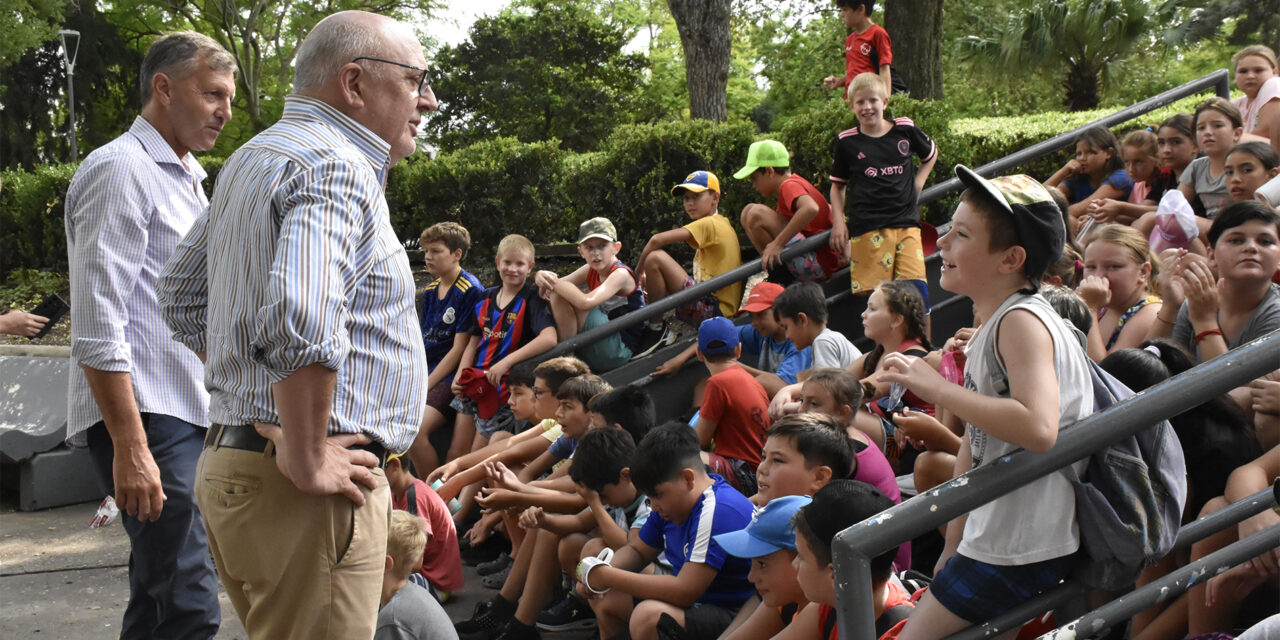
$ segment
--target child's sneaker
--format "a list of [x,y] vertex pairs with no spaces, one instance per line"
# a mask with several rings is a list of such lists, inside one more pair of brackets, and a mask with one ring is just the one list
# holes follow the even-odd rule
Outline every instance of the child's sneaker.
[[526,625],[517,620],[513,619],[508,625],[503,633],[498,636],[498,640],[541,640],[541,635],[538,629],[532,626]]
[[475,608],[471,619],[459,622],[454,625],[460,640],[491,640],[499,634],[509,622],[513,620],[517,603],[509,602],[499,594],[488,600],[477,604]]
[[481,576],[487,576],[491,574],[497,573],[510,566],[514,562],[510,555],[503,553],[492,560],[480,563],[476,567],[477,573]]
[[483,542],[475,546],[471,546],[465,536],[459,535],[460,558],[463,563],[469,566],[474,566],[481,563],[493,560],[505,554],[506,549],[501,536],[491,535]]
[[506,581],[512,570],[513,564],[507,564],[505,567],[493,573],[481,577],[481,583],[483,587],[491,589],[501,589]]
[[594,613],[588,605],[575,595],[569,594],[558,602],[540,612],[537,618],[536,627],[543,631],[552,632],[593,629],[597,627],[597,623]]
[[647,324],[636,348],[636,353],[632,356],[633,360],[645,357],[661,349],[674,343],[678,336],[676,332],[669,323],[664,322],[660,330]]

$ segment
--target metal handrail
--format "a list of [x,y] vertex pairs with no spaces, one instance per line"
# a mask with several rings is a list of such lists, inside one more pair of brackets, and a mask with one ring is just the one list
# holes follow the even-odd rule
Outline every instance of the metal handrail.
[[[975,171],[981,175],[989,177],[1025,163],[1057,152],[1062,148],[1073,143],[1080,132],[1096,125],[1114,126],[1168,105],[1184,97],[1212,87],[1221,98],[1230,96],[1230,77],[1227,69],[1221,69],[1147,99],[1119,111],[978,167]],[[761,261],[757,258],[734,269],[594,328],[561,341],[554,347],[534,359],[541,360],[570,354],[584,346],[607,337],[734,283],[745,281],[762,270]],[[782,262],[798,257],[827,243],[831,231],[825,231],[786,247],[781,253]],[[952,178],[925,189],[917,200],[921,207],[960,191],[962,186],[958,179]],[[925,260],[938,260],[936,255]],[[944,233],[946,224],[938,230]]]
[[875,639],[871,591],[870,559],[1033,481],[1047,475],[1158,422],[1185,411],[1275,369],[1276,354],[1280,352],[1280,329],[1243,346],[1195,367],[1111,407],[1086,418],[1060,433],[1053,448],[1044,453],[1018,451],[969,472],[838,533],[832,543],[841,640]]
[[[1077,581],[1069,579],[1057,587],[1029,601],[990,621],[973,626],[949,636],[944,640],[983,640],[1020,627],[1028,621],[1049,611],[1059,609],[1088,591],[1087,587]],[[1260,490],[1253,495],[1228,505],[1220,510],[1189,523],[1181,528],[1171,553],[1185,548],[1229,526],[1233,526],[1246,519],[1276,505],[1278,487]]]
[[1040,636],[1038,640],[1061,640],[1093,637],[1106,629],[1129,619],[1136,613],[1147,609],[1168,598],[1175,597],[1229,568],[1270,551],[1280,545],[1280,524],[1276,524],[1214,552],[1201,559],[1186,565],[1126,595],[1112,601],[1059,628]]

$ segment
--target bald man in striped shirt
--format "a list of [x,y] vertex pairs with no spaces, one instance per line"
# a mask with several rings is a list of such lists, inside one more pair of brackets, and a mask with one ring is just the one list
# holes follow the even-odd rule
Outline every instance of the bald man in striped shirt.
[[404,247],[393,231],[383,190],[390,167],[416,150],[414,139],[423,114],[436,109],[421,44],[409,26],[375,14],[351,11],[326,17],[298,47],[293,93],[286,97],[281,120],[236,151],[224,164],[209,209],[179,246],[159,286],[166,320],[178,340],[207,359],[205,383],[210,392],[211,427],[197,473],[197,497],[205,515],[218,574],[251,638],[370,638],[373,634],[380,596],[391,495],[382,469],[388,454],[406,451],[414,439],[425,403],[427,366],[413,302],[415,288]]

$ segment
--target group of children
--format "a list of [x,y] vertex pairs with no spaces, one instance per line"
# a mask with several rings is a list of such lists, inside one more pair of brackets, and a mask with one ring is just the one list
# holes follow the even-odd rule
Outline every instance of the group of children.
[[[405,611],[430,608],[414,581],[441,599],[461,585],[460,561],[479,562],[500,532],[511,546],[478,567],[486,585],[500,591],[454,629],[460,638],[533,638],[542,632],[596,626],[601,638],[835,638],[833,535],[900,501],[1020,449],[1048,451],[1060,432],[1092,412],[1089,358],[1138,390],[1280,327],[1280,220],[1263,189],[1280,171],[1274,150],[1263,141],[1237,143],[1244,130],[1240,108],[1218,98],[1118,142],[1105,128],[1084,133],[1075,160],[1044,184],[1024,175],[986,179],[959,165],[955,172],[966,188],[946,234],[938,239],[942,289],[971,298],[976,322],[936,347],[930,339],[917,198],[938,157],[932,141],[908,120],[883,117],[890,86],[888,39],[869,25],[870,2],[839,2],[854,50],[871,49],[873,69],[846,79],[848,101],[860,125],[837,136],[829,199],[790,168],[787,150],[777,141],[757,141],[737,174],[776,205],[748,205],[738,219],[772,276],[744,293],[736,282],[679,307],[675,317],[697,329],[697,342],[654,372],[671,375],[696,358],[710,374],[696,389],[692,418],[655,427],[653,399],[637,385],[613,389],[596,375],[674,341],[662,320],[585,345],[574,356],[527,363],[560,341],[733,269],[742,261],[737,232],[719,211],[720,181],[709,171],[694,171],[672,189],[693,221],[650,238],[632,269],[618,259],[618,232],[605,217],[582,222],[577,243],[584,265],[566,276],[534,269],[534,245],[517,234],[502,239],[495,260],[501,285],[486,289],[459,265],[470,244],[466,230],[454,223],[435,224],[420,237],[427,268],[435,277],[424,293],[421,317],[432,372],[419,442],[387,466],[397,508],[388,553],[383,612],[406,630]],[[932,556],[905,544],[872,561],[878,637],[939,638],[1005,612],[1067,578],[1080,543],[1071,484],[1051,473],[948,524]],[[1193,486],[1187,519],[1222,508],[1280,473],[1280,375],[1273,374],[1174,419]],[[1134,633],[1158,638],[1231,628],[1221,597],[1275,587],[1278,550],[1134,621]],[[866,355],[831,328],[821,281],[847,263],[853,292],[866,297],[862,331],[876,346]],[[1273,112],[1276,60],[1266,47],[1249,47],[1235,59],[1254,136]],[[1156,255],[1151,240],[1165,228],[1158,209],[1176,191],[1204,218],[1179,246]],[[1272,522],[1265,513],[1196,547],[1199,557]],[[830,244],[784,262],[786,246],[830,228]],[[453,416],[455,433],[443,465],[427,438]],[[691,275],[662,247],[682,242],[696,249]],[[899,573],[913,568],[933,577],[927,589],[910,589]],[[1177,566],[1171,557],[1142,578],[1146,582]],[[1271,79],[1261,78],[1256,58],[1270,63]],[[457,527],[478,517],[463,537]]]

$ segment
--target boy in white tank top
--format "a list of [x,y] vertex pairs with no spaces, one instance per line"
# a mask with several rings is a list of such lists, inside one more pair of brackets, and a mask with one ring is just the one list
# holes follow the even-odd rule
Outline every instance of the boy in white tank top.
[[[1035,289],[1047,267],[1060,257],[1066,237],[1062,216],[1045,187],[1028,176],[1008,176],[989,181],[960,165],[955,172],[967,188],[953,217],[951,230],[937,242],[943,262],[940,284],[946,290],[970,297],[981,326],[966,348],[967,362],[963,387],[946,381],[924,361],[897,353],[886,356],[883,380],[900,382],[922,399],[945,408],[965,421],[967,432],[956,461],[957,476],[1021,448],[1042,453],[1053,447],[1059,431],[1092,412],[1088,363],[1082,344]],[[904,640],[938,639],[996,616],[1056,585],[1070,570],[1071,555],[1080,547],[1073,490],[1063,474],[1050,474],[948,523],[946,547],[939,561],[933,582],[900,637]]]

